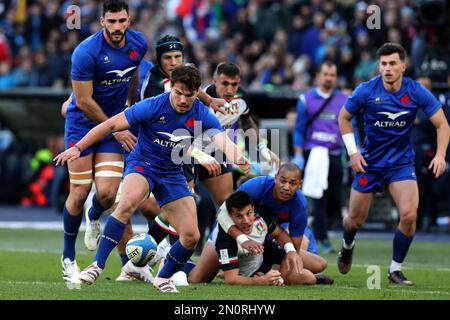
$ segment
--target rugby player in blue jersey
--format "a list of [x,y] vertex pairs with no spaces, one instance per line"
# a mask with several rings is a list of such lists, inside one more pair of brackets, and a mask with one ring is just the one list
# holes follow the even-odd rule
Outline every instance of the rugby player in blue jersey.
[[179,292],[169,278],[191,257],[199,238],[195,203],[182,171],[182,162],[176,162],[173,155],[178,153],[199,134],[197,124],[202,124],[201,130],[207,133],[231,161],[239,165],[244,172],[248,173],[250,165],[237,147],[227,136],[216,117],[197,97],[201,82],[199,70],[190,65],[183,65],[174,69],[171,76],[172,89],[170,93],[166,93],[153,98],[143,100],[131,108],[102,123],[94,128],[78,143],[55,158],[56,164],[71,163],[79,158],[81,152],[113,132],[123,131],[139,123],[140,129],[138,141],[128,160],[124,176],[121,198],[117,207],[108,219],[93,263],[80,273],[80,279],[88,284],[96,281],[104,268],[109,254],[122,238],[126,224],[136,209],[148,196],[151,191],[161,207],[162,215],[177,231],[179,238],[171,248],[166,258],[166,263],[154,280],[154,284],[161,292]]
[[[292,163],[285,163],[280,168],[275,177],[267,176],[260,176],[249,180],[241,185],[238,190],[247,192],[251,197],[257,212],[259,210],[271,213],[275,218],[278,224],[288,224],[288,230],[296,251],[300,254],[302,265],[301,263],[300,268],[304,268],[315,274],[321,273],[327,266],[326,260],[317,255],[302,249],[303,238],[307,222],[307,202],[305,197],[300,189],[301,185],[301,169],[296,165]],[[249,238],[238,229],[230,217],[221,210],[218,214],[217,219],[224,231],[231,235],[241,246],[252,254],[258,255],[264,252],[264,246]],[[325,275],[320,275],[318,278],[318,283],[332,283],[332,279]]]
[[[100,20],[103,29],[88,38],[78,45],[72,56],[72,77],[73,95],[66,114],[65,133],[66,147],[71,147],[80,141],[90,129],[123,111],[127,100],[135,101],[138,82],[138,67],[147,50],[147,44],[142,33],[129,29],[130,19],[126,1],[108,0],[103,3],[103,14]],[[113,205],[123,172],[123,149],[132,149],[137,140],[127,129],[108,136],[83,151],[79,159],[68,164],[70,184],[70,192],[63,211],[64,231],[64,245],[62,259],[63,277],[69,288],[79,287],[78,268],[75,258],[75,244],[82,217],[82,209],[93,182],[93,167],[95,167],[95,180],[97,192],[93,199],[92,210],[105,211]]]
[[[382,191],[382,186],[387,185],[399,212],[400,222],[393,239],[393,257],[388,272],[390,282],[402,285],[413,285],[412,281],[408,280],[402,272],[402,265],[414,236],[416,229],[416,221],[419,195],[414,166],[414,153],[410,138],[410,134],[418,108],[422,108],[437,130],[437,151],[429,166],[437,179],[445,170],[445,156],[449,140],[449,127],[440,104],[432,94],[419,83],[403,75],[406,68],[406,52],[400,44],[386,43],[377,50],[380,75],[358,86],[346,102],[339,115],[339,123],[342,136],[348,152],[353,170],[356,171],[350,196],[349,213],[344,219],[343,224],[344,231],[342,248],[338,256],[338,269],[343,274],[349,273],[351,267],[356,233],[362,226],[367,216],[373,197],[373,193]],[[364,114],[365,141],[359,151],[356,146],[351,120],[361,110]]]
[[[236,227],[245,234],[259,243],[264,245],[265,249],[264,254],[256,255],[251,255],[238,244],[236,240],[224,231],[220,225],[215,224],[204,249],[199,263],[195,267],[192,263],[190,269],[184,268],[189,275],[190,283],[210,282],[216,275],[220,267],[224,272],[224,281],[229,284],[250,285],[312,284],[316,284],[317,280],[311,272],[306,270],[301,270],[301,259],[295,249],[289,234],[276,222],[276,218],[269,212],[264,211],[261,207],[256,211],[249,193],[238,190],[229,196],[218,210],[230,216]],[[280,264],[280,270],[272,270],[272,264]],[[277,240],[276,244],[273,239]]]

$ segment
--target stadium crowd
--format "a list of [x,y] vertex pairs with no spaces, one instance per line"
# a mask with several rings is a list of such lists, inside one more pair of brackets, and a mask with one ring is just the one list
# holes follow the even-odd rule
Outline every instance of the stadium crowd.
[[[194,0],[178,1],[132,0],[130,4],[130,15],[133,20],[132,27],[144,33],[150,45],[165,34],[172,34],[179,37],[186,46],[185,59],[194,63],[201,69],[203,83],[210,83],[213,70],[220,61],[233,61],[239,64],[242,70],[242,86],[249,88],[270,88],[274,86],[287,85],[299,90],[306,90],[311,86],[317,66],[324,60],[331,60],[338,65],[340,87],[351,87],[376,75],[377,71],[375,48],[388,41],[402,44],[406,48],[412,63],[406,75],[418,75],[422,64],[426,39],[424,29],[418,25],[415,1],[371,1],[265,0]],[[8,0],[0,4],[0,90],[16,87],[39,86],[49,86],[57,88],[70,87],[70,58],[75,47],[84,39],[99,30],[100,5],[94,0]],[[382,28],[369,30],[366,23],[368,17],[367,8],[370,3],[383,7],[381,20]],[[79,30],[69,30],[66,25],[67,9],[72,4],[80,7],[81,23]],[[153,51],[149,49],[148,58],[154,61]]]
[[[438,74],[432,72],[426,63],[427,55],[437,50],[436,41],[428,29],[421,25],[416,2],[408,0],[392,1],[247,0],[171,0],[165,1],[143,0],[129,0],[130,14],[133,20],[132,27],[145,35],[149,48],[146,59],[156,61],[154,45],[164,34],[176,35],[184,44],[184,60],[195,63],[201,72],[203,84],[212,83],[212,73],[220,61],[235,61],[241,67],[241,87],[248,89],[272,89],[279,86],[285,86],[304,92],[313,86],[318,66],[324,61],[331,61],[338,67],[338,87],[354,89],[361,82],[369,80],[379,72],[375,55],[376,48],[386,42],[400,43],[408,52],[408,68],[405,75],[414,77],[431,76],[432,84],[440,83],[438,97],[448,113],[450,102],[450,78],[445,70]],[[0,91],[16,87],[38,87],[71,88],[70,72],[72,52],[79,43],[102,28],[98,22],[102,6],[94,0],[5,0],[0,5]],[[416,138],[416,152],[423,149],[434,136],[427,126],[419,123],[413,134]],[[370,4],[381,6],[381,28],[369,30],[366,23],[368,16],[367,9]],[[66,26],[67,10],[70,5],[79,5],[81,17],[80,29],[70,30]],[[448,182],[439,182],[432,193],[439,198],[445,198],[441,191],[446,189]],[[428,224],[436,225],[435,216]],[[449,49],[439,45],[448,54]]]

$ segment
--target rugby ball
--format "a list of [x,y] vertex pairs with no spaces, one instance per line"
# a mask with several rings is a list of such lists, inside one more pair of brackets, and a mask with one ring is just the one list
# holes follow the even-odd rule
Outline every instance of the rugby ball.
[[128,258],[135,266],[142,267],[146,265],[156,254],[157,250],[157,245],[154,239],[150,235],[145,233],[140,234],[135,236],[128,241],[126,247],[126,253]]

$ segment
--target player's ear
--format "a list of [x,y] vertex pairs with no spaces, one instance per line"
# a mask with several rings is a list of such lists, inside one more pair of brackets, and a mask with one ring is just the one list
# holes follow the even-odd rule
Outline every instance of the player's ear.
[[102,27],[105,27],[105,19],[102,15],[100,18],[100,23]]

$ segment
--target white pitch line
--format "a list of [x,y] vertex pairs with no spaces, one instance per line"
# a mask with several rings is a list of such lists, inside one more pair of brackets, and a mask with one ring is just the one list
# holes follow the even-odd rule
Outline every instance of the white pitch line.
[[[9,229],[25,229],[44,230],[48,230],[63,231],[63,223],[61,222],[50,221],[46,222],[39,221],[37,222],[32,222],[26,221],[28,222],[18,221],[2,221],[0,224],[0,228]],[[148,224],[133,224],[133,231],[138,233],[143,232],[148,232]],[[80,231],[85,231],[86,227],[83,222],[80,227]]]
[[[408,266],[404,266],[401,268],[405,270],[424,269],[433,269],[433,271],[435,271],[450,272],[450,268],[446,268],[441,265],[420,264],[416,263],[409,263]],[[352,266],[363,268],[367,268],[369,266],[375,264],[352,264]],[[383,267],[388,268],[388,265],[379,265],[377,266]],[[334,263],[329,263],[329,265],[333,265],[335,266],[338,264]]]
[[[373,290],[369,290],[372,291],[376,292],[378,291],[380,292],[385,291],[401,293],[405,293],[424,294],[439,294],[450,295],[450,292],[446,291],[430,291],[404,290],[385,288],[380,288],[382,289]],[[336,286],[333,288],[352,290],[357,290],[355,289],[361,290],[361,288],[349,287],[344,287]]]
[[[55,250],[40,249],[32,248],[1,248],[0,246],[0,251],[11,252],[19,252],[38,253],[44,253],[57,254],[61,254],[61,251]],[[89,252],[80,251],[82,252],[77,252],[77,255],[83,255],[92,254]]]

